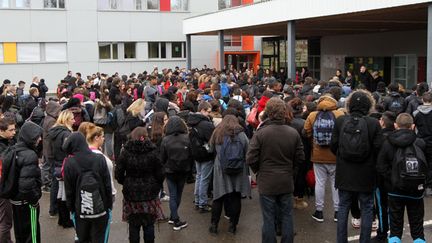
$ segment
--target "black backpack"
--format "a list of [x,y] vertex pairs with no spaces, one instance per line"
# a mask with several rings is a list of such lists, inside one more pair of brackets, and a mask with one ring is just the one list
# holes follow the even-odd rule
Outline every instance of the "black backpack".
[[20,150],[14,146],[10,146],[2,153],[1,157],[0,166],[1,173],[0,182],[0,198],[7,199],[11,199],[15,197],[18,192],[18,187],[19,171],[17,167],[17,154]]
[[390,102],[388,106],[388,110],[395,113],[397,115],[403,112],[404,112],[404,102],[405,102],[404,98],[400,97],[392,97]]
[[78,177],[76,187],[76,196],[75,209],[78,214],[81,218],[98,218],[106,214],[103,198],[105,198],[105,193],[100,175],[91,168],[89,169],[82,170]]
[[345,161],[349,162],[360,163],[364,162],[368,158],[371,149],[366,118],[353,116],[348,116],[344,120],[340,130],[339,141],[338,155]]
[[191,148],[188,140],[186,145],[185,140],[180,138],[179,135],[171,135],[177,137],[170,140],[169,146],[167,146],[167,155],[168,153],[167,165],[172,172],[176,172],[183,173],[191,171],[193,161],[191,157]]
[[209,150],[209,146],[207,142],[205,142],[204,138],[200,135],[196,127],[191,127],[191,129],[189,135],[192,151],[192,156],[196,162],[205,162],[209,160],[209,154],[210,156]]
[[331,140],[336,118],[335,117],[334,113],[331,111],[319,111],[316,117],[315,121],[313,125],[313,136],[314,142],[320,146],[328,146],[331,144]]
[[424,153],[415,143],[413,145],[403,148],[397,148],[394,158],[392,169],[391,176],[392,187],[397,190],[409,193],[420,191],[424,191],[428,172],[428,167]]
[[223,143],[221,146],[219,157],[221,167],[224,173],[228,175],[234,175],[238,174],[242,172],[245,164],[245,153],[243,145],[240,140],[238,135],[234,136],[236,137],[225,136]]

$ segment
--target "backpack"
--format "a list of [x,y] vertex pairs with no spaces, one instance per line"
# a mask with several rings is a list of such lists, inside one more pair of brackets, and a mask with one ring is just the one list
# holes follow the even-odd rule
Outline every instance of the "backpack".
[[225,136],[223,142],[221,146],[219,157],[221,167],[224,173],[228,175],[235,175],[241,173],[243,170],[245,162],[245,154],[244,147],[239,138],[239,135],[234,136],[236,137]]
[[371,147],[370,149],[369,134],[366,119],[363,117],[348,116],[344,121],[341,127],[341,131],[339,137],[339,143],[338,154],[343,160],[356,163],[360,163],[366,160],[370,153]]
[[106,125],[110,123],[112,118],[112,114],[109,113],[105,107],[101,107],[100,109],[95,109],[94,113],[93,120],[96,125]]
[[185,144],[184,140],[180,139],[180,137],[175,135],[171,135],[176,137],[178,139],[172,139],[168,146],[167,147],[167,153],[168,155],[167,164],[171,171],[175,173],[183,173],[191,171],[191,167],[193,163],[193,162],[190,155],[191,155],[191,149],[189,144]]
[[320,146],[328,146],[331,144],[331,140],[334,127],[335,123],[335,116],[332,111],[322,111],[318,112],[317,116],[313,125],[313,136],[314,142]]
[[196,127],[192,127],[190,131],[189,136],[191,144],[192,152],[192,156],[196,162],[205,162],[209,160],[209,147],[208,143],[204,141],[204,140],[200,135]]
[[388,110],[395,113],[397,115],[403,112],[404,112],[404,103],[403,105],[404,99],[400,97],[393,97],[392,96],[391,101],[388,107]]
[[11,199],[15,197],[18,192],[18,187],[19,171],[17,167],[17,153],[21,150],[19,150],[14,146],[10,146],[3,152],[1,157],[0,164],[0,198],[7,199]]
[[229,97],[230,95],[230,91],[228,85],[225,83],[221,83],[220,85],[221,89],[221,93],[222,97]]
[[75,207],[76,213],[77,211],[81,218],[90,218],[88,219],[98,218],[106,214],[105,208],[103,200],[104,196],[106,196],[103,188],[103,184],[101,179],[99,175],[91,169],[87,170],[82,170],[78,177],[76,187],[76,198]]
[[391,179],[392,187],[397,190],[410,193],[424,190],[428,171],[428,167],[425,156],[422,150],[414,143],[413,145],[403,148],[397,148],[394,158],[392,170],[391,175]]

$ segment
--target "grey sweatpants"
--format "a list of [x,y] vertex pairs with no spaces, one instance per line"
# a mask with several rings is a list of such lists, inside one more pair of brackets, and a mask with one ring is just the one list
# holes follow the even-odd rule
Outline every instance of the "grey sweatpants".
[[334,211],[338,211],[339,198],[337,189],[335,187],[335,180],[336,164],[326,164],[314,163],[313,165],[315,177],[315,202],[316,210],[321,211],[324,209],[326,183],[329,178],[331,184],[332,194],[333,203]]

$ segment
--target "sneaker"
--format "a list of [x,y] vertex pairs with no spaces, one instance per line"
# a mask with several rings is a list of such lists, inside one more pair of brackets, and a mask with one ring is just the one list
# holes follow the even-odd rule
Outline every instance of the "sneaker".
[[313,213],[312,218],[318,222],[324,222],[323,213],[324,212],[320,211],[316,210],[314,214]]
[[355,229],[359,229],[361,225],[361,221],[360,217],[359,219],[355,218],[352,218],[351,221],[352,227]]
[[187,227],[188,226],[187,222],[183,222],[179,220],[175,221],[177,222],[174,222],[173,230],[178,231],[182,229]]
[[52,219],[57,218],[57,213],[49,213],[49,218]]
[[42,193],[50,193],[50,187],[46,186],[42,187]]
[[228,220],[230,220],[230,217],[226,215],[224,215],[224,218]]
[[376,231],[378,229],[378,225],[379,225],[378,219],[375,219],[372,223],[372,231]]
[[175,221],[171,218],[169,218],[168,223],[169,224],[174,224]]
[[211,207],[207,205],[202,207],[200,205],[199,209],[200,213],[206,213],[211,212]]
[[217,234],[218,232],[218,226],[216,224],[212,224],[209,228],[209,232],[212,234]]
[[308,203],[302,198],[295,197],[294,200],[294,206],[292,206],[296,209],[304,209],[308,207]]
[[338,213],[339,212],[335,211],[334,216],[334,222],[338,222]]
[[164,196],[160,199],[162,202],[167,202],[171,199],[170,198],[168,195],[166,195]]

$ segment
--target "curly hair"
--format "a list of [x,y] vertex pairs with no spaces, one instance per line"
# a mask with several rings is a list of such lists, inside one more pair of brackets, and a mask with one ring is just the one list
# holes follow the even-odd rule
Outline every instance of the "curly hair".
[[267,102],[265,109],[265,113],[267,117],[271,120],[284,120],[286,117],[286,110],[287,108],[284,102],[280,99],[276,97],[272,98]]

